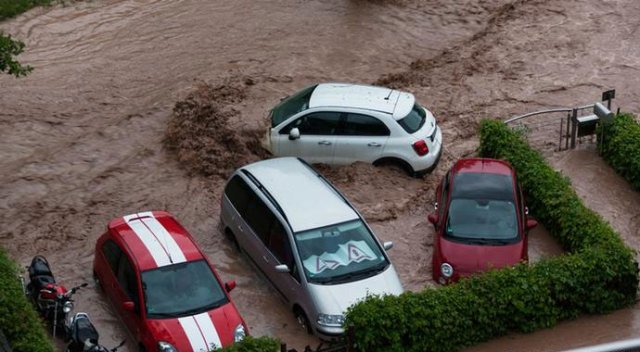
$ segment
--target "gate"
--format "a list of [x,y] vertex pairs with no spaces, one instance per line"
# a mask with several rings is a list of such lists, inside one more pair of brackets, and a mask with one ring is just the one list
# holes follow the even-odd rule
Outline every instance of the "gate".
[[[611,106],[611,101],[615,96],[615,89],[602,93],[603,101],[607,101],[606,108],[601,102],[570,108],[558,108],[542,110],[524,114],[507,119],[505,123],[510,125],[516,130],[521,131],[531,145],[542,151],[551,149],[557,151],[576,148],[576,142],[586,137],[593,139],[596,138],[596,127],[599,121],[608,122],[612,120],[614,115],[610,110]],[[550,136],[556,136],[557,144],[550,140]]]

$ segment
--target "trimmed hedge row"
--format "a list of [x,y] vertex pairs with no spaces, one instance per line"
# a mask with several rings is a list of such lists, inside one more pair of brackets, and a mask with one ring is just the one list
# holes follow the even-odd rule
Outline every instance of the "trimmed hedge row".
[[263,337],[255,338],[248,335],[245,339],[240,342],[224,348],[218,351],[225,352],[273,352],[280,351],[280,341],[276,339],[269,337]]
[[42,321],[24,294],[20,283],[18,279],[18,268],[16,264],[10,260],[4,250],[0,246],[0,325],[14,352],[54,352],[54,347],[46,332],[45,328]]
[[554,326],[559,320],[574,318],[580,314],[605,313],[634,303],[638,284],[638,271],[634,254],[606,222],[598,215],[585,207],[572,189],[568,180],[549,167],[539,153],[530,148],[520,136],[500,121],[483,121],[481,128],[481,155],[508,160],[517,171],[524,189],[528,191],[528,206],[537,217],[555,236],[570,254],[544,260],[533,265],[523,264],[491,272],[438,289],[427,289],[418,293],[408,292],[400,296],[371,297],[350,308],[347,313],[346,324],[354,324],[357,348],[362,351],[451,351],[513,331],[529,332],[537,329]]
[[620,175],[626,179],[636,190],[640,191],[640,125],[631,114],[618,114],[612,123],[599,127],[604,129],[604,141],[598,146],[602,156],[616,171]]

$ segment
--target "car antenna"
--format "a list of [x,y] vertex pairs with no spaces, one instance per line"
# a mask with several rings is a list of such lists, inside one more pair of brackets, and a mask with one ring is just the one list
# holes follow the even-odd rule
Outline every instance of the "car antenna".
[[390,97],[393,91],[393,89],[390,89],[389,94],[383,99],[385,100],[389,100]]

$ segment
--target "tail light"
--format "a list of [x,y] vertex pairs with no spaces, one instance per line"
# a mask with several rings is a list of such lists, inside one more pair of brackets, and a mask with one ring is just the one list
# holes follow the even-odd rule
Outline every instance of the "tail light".
[[427,154],[429,151],[428,147],[425,141],[424,140],[420,140],[416,142],[412,145],[412,146],[414,150],[419,156],[423,156]]

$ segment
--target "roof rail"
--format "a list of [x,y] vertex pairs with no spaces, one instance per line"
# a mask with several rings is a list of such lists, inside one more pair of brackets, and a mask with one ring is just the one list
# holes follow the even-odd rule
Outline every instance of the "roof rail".
[[288,224],[288,218],[279,204],[276,200],[270,193],[259,181],[252,173],[245,169],[240,170],[254,183],[274,206],[285,220],[286,220]]

